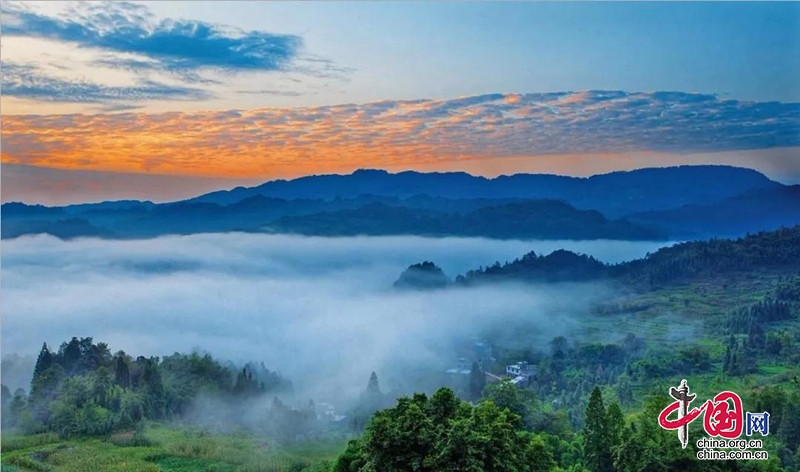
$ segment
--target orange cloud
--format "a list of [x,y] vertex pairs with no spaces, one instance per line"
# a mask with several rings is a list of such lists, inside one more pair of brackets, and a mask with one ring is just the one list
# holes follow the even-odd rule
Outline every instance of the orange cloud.
[[[690,151],[701,152],[797,146],[797,138],[785,130],[795,129],[799,120],[795,104],[754,104],[687,94],[629,94],[622,92],[582,92],[577,93],[510,95],[495,94],[446,100],[385,101],[314,108],[233,110],[193,112],[4,116],[2,126],[2,162],[53,168],[236,178],[266,178],[349,171],[360,167],[399,168],[447,167],[482,160],[490,167],[502,157],[521,165],[524,159],[545,155],[592,155],[596,159],[639,151]],[[564,166],[583,166],[573,159],[563,159]]]

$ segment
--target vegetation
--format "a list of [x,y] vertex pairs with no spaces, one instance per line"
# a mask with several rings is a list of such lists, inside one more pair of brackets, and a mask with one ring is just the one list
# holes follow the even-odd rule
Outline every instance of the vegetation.
[[[594,270],[625,288],[627,296],[587,315],[586,329],[599,331],[603,336],[555,337],[545,345],[529,343],[524,332],[515,332],[516,339],[491,337],[495,363],[473,363],[462,389],[442,388],[395,399],[384,393],[376,373],[370,374],[359,402],[339,429],[319,423],[312,405],[296,409],[276,397],[292,390],[288,380],[256,363],[235,367],[198,353],[134,359],[90,338],[74,338],[53,351],[43,344],[36,362],[29,391],[2,389],[2,470],[127,470],[134,471],[245,470],[368,472],[417,471],[561,471],[622,472],[687,470],[691,471],[800,471],[800,256],[800,227],[733,240],[676,245],[629,264],[608,267],[590,258],[567,253],[543,257],[531,254],[507,265],[471,272],[460,283],[517,278],[528,280],[593,277]],[[686,377],[699,404],[726,389],[741,395],[746,412],[770,412],[770,435],[762,437],[769,461],[698,461],[695,440],[704,436],[701,419],[689,425],[690,443],[683,449],[675,432],[661,429],[656,421],[661,410],[673,401],[667,392]],[[525,361],[533,370],[531,379],[518,385],[486,375],[493,372],[502,375],[504,363]],[[657,313],[675,311],[667,327],[655,323]],[[697,331],[666,332],[688,324]],[[436,272],[431,262],[418,268]],[[198,416],[198,407],[214,405]]]
[[[225,406],[225,421],[234,421],[247,413],[248,400],[289,390],[292,386],[277,374],[260,365],[249,364],[240,370],[224,366],[206,354],[175,354],[161,359],[140,357],[133,359],[121,351],[113,355],[105,343],[94,343],[92,338],[72,338],[53,353],[45,343],[40,350],[34,370],[29,395],[20,389],[13,394],[4,386],[2,391],[3,427],[31,434],[53,431],[63,438],[85,435],[109,434],[114,431],[133,428],[143,420],[165,420],[183,418],[201,397],[214,399]],[[299,414],[276,402],[272,412],[290,417]],[[288,424],[298,424],[295,417]]]
[[[644,258],[615,265],[607,265],[589,256],[576,254],[565,250],[558,250],[544,257],[533,252],[513,261],[467,272],[465,276],[458,276],[456,282],[463,284],[470,284],[509,280],[545,282],[564,281],[582,281],[608,278],[632,285],[641,285],[643,281],[649,289],[657,288],[700,279],[717,279],[728,276],[756,271],[776,271],[797,270],[797,262],[800,258],[800,225],[771,232],[764,232],[736,239],[687,242],[660,249]],[[782,289],[785,297],[792,297],[798,282],[786,282]]]
[[433,289],[446,287],[450,281],[441,269],[432,262],[427,261],[420,263],[411,265],[401,274],[398,280],[394,283],[394,287],[404,289],[408,288],[413,289]]

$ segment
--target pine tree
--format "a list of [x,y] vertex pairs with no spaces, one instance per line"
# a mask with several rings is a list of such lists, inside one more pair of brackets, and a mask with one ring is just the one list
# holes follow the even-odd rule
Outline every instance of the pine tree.
[[730,346],[727,346],[723,365],[723,373],[727,374],[731,372],[731,359],[732,355]]
[[609,472],[613,471],[613,459],[611,453],[607,413],[603,403],[602,394],[597,385],[592,391],[586,411],[585,425],[584,430],[584,456],[587,468],[593,472]]
[[621,409],[618,403],[613,402],[608,406],[607,413],[607,428],[609,440],[609,444],[612,451],[621,444],[622,438],[622,432],[625,425],[624,417]]
[[370,376],[366,390],[362,396],[362,406],[366,408],[366,411],[373,412],[381,408],[383,400],[382,394],[379,385],[377,376],[375,372],[372,372]]
[[32,383],[36,381],[41,375],[45,371],[52,366],[53,361],[53,357],[51,353],[48,348],[46,343],[43,343],[42,348],[38,356],[34,370],[33,375]]
[[77,373],[81,357],[80,341],[74,336],[69,343],[62,344],[61,349],[63,353],[64,371],[65,369],[67,375],[73,375]]
[[616,392],[620,402],[626,405],[633,401],[633,394],[630,381],[630,377],[626,374],[623,374],[618,377],[616,388]]
[[380,396],[381,392],[379,386],[378,379],[376,373],[373,371],[370,376],[366,390],[368,395],[373,396]]
[[128,364],[125,358],[123,353],[119,353],[116,357],[115,368],[115,383],[121,387],[126,388],[131,385],[130,378],[130,372]]

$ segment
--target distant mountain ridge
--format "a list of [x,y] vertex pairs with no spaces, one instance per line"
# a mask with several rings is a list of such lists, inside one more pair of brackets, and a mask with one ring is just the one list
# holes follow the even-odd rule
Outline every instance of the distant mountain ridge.
[[671,228],[673,235],[692,237],[721,236],[733,236],[753,231],[753,228],[775,228],[783,226],[790,226],[800,223],[800,185],[753,189],[726,199],[719,203],[686,205],[673,209],[640,213],[629,215],[630,220],[637,223]]
[[[14,207],[14,217],[3,218],[3,238],[46,232],[61,237],[91,236],[101,234],[108,237],[125,238],[153,237],[158,235],[240,231],[325,236],[391,235],[454,236],[473,236],[502,239],[525,238],[665,240],[668,234],[661,229],[634,224],[624,220],[609,220],[595,210],[577,210],[566,202],[550,200],[452,200],[418,197],[407,200],[368,197],[330,202],[319,200],[285,200],[256,196],[228,206],[221,206],[213,203],[187,202],[158,205],[152,208],[129,208],[113,211],[91,208],[72,213],[59,209],[47,220],[39,207],[34,207],[30,217],[25,217],[18,204]],[[70,221],[70,228],[62,228],[66,221]],[[77,219],[85,224],[76,227]]]
[[114,238],[142,238],[162,235],[236,231],[253,232],[280,232],[323,236],[384,235],[473,236],[508,239],[542,238],[660,240],[735,235],[800,224],[800,186],[784,186],[753,170],[723,166],[684,166],[619,172],[583,178],[530,174],[520,174],[489,179],[462,173],[432,173],[404,172],[393,174],[383,171],[363,170],[347,175],[311,176],[289,181],[272,181],[256,187],[216,192],[187,200],[159,204],[132,200],[51,207],[10,202],[2,205],[2,238],[10,238],[28,234],[47,233],[62,237],[95,236]]
[[657,240],[667,239],[666,231],[637,225],[622,220],[609,220],[595,210],[578,210],[565,202],[550,200],[530,200],[493,206],[482,207],[463,214],[447,214],[425,210],[417,210],[380,203],[373,203],[357,209],[281,218],[264,228],[274,232],[326,236],[385,235],[401,234],[431,236],[446,236],[450,235],[484,237],[499,239],[521,238],[526,239],[612,239]]
[[406,198],[421,195],[454,199],[475,198],[498,199],[563,199],[579,209],[594,209],[611,218],[617,218],[632,213],[675,208],[683,205],[718,202],[751,189],[781,186],[755,170],[728,166],[701,165],[641,169],[615,172],[587,177],[574,177],[544,174],[517,174],[492,178],[471,175],[463,172],[441,173],[422,173],[414,171],[392,173],[382,170],[360,169],[348,175],[314,175],[291,180],[275,180],[250,188],[239,187],[231,190],[208,193],[190,200],[228,205],[256,195],[287,199],[310,198],[330,200],[336,198],[351,198],[367,194],[386,197]]

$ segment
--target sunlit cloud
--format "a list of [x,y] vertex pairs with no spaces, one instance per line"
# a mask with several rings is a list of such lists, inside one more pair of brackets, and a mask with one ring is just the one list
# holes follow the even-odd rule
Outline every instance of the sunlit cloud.
[[671,153],[723,152],[800,146],[800,103],[761,103],[722,99],[714,96],[674,92],[640,93],[589,91],[585,92],[513,95],[493,94],[445,100],[388,101],[309,108],[278,108],[146,114],[7,116],[4,120],[2,162],[58,168],[229,177],[281,176],[340,171],[361,167],[410,168],[505,158],[520,158],[551,155],[614,154],[638,152]]

